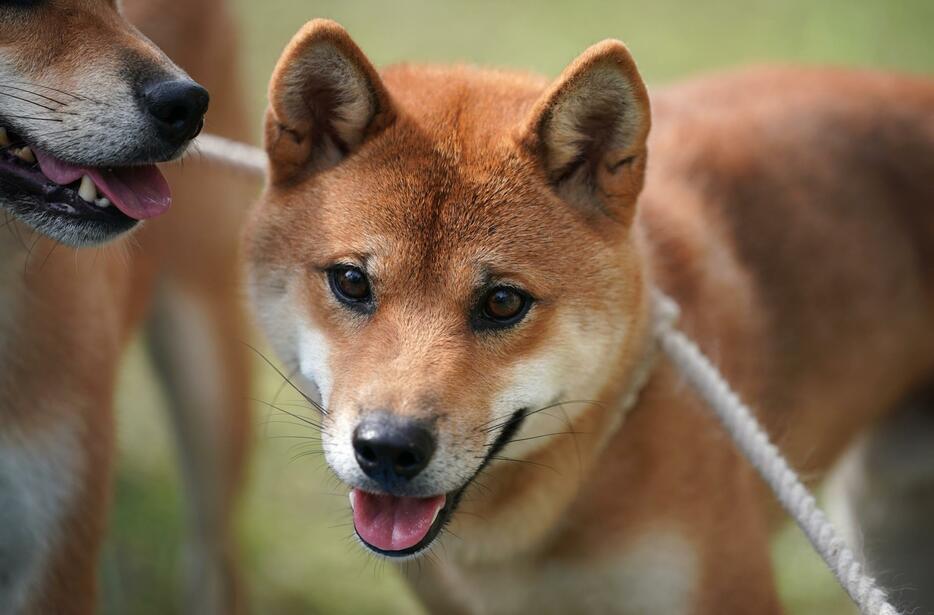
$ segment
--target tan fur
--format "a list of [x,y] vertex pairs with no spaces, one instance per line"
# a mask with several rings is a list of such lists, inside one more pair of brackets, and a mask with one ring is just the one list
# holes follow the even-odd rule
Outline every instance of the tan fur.
[[[27,485],[35,494],[60,493],[46,509],[48,535],[23,547],[25,553],[42,555],[43,567],[26,591],[25,601],[11,607],[15,613],[89,614],[95,611],[99,551],[105,531],[110,496],[114,449],[113,391],[120,358],[127,341],[148,315],[154,298],[181,292],[201,312],[205,345],[197,350],[217,358],[217,366],[190,365],[191,375],[216,372],[221,395],[214,408],[183,407],[193,425],[199,413],[214,416],[201,433],[181,434],[183,448],[190,445],[207,463],[207,475],[192,479],[219,494],[194,532],[205,544],[207,566],[222,577],[219,589],[199,578],[202,600],[222,600],[213,613],[236,613],[243,607],[234,571],[230,516],[241,479],[248,433],[248,369],[235,271],[235,249],[245,187],[193,159],[167,169],[175,200],[170,212],[131,236],[100,248],[77,250],[57,244],[8,219],[0,240],[3,318],[0,340],[3,369],[0,379],[0,460],[28,447],[49,447],[44,454],[53,460],[70,441],[74,454],[50,477],[35,475]],[[0,24],[0,49],[4,58],[17,57],[16,68],[36,83],[48,81],[63,88],[78,87],[88,75],[119,74],[120,53],[132,49],[139,61],[171,66],[161,51],[119,16],[112,1],[68,0],[44,11],[35,23]],[[220,0],[186,2],[127,0],[121,3],[129,19],[212,93],[214,101],[206,120],[207,130],[241,140],[248,137],[235,74],[235,37],[227,9]],[[93,96],[105,103],[120,84],[98,88]],[[165,344],[181,343],[173,331],[164,331]],[[21,517],[25,535],[34,520]],[[47,40],[61,40],[65,45],[46,44]],[[18,516],[16,507],[4,509]]]
[[[808,478],[819,478],[853,438],[931,378],[934,359],[932,316],[934,211],[934,82],[920,78],[836,70],[764,69],[703,79],[654,93],[649,140],[648,96],[624,46],[608,41],[589,50],[550,86],[536,77],[462,67],[395,67],[375,76],[368,61],[336,23],[315,21],[298,33],[273,74],[266,131],[273,176],[247,230],[247,253],[254,304],[279,354],[322,393],[325,452],[339,478],[363,488],[346,450],[356,417],[375,408],[430,419],[437,428],[440,455],[454,470],[425,479],[443,493],[469,479],[492,438],[486,427],[505,423],[493,400],[532,395],[515,387],[515,374],[532,374],[545,356],[552,366],[534,385],[559,391],[553,435],[523,449],[507,444],[500,460],[493,460],[469,487],[435,556],[410,568],[412,582],[432,612],[779,613],[768,554],[773,501],[708,412],[669,363],[661,359],[621,427],[622,401],[640,366],[648,360],[647,289],[655,283],[681,303],[683,328],[710,355],[762,419],[793,465]],[[306,96],[307,109],[284,109],[275,102],[322,80],[301,58],[323,43],[339,50],[382,102],[361,134],[325,170],[314,164],[314,151],[327,136],[327,97]],[[521,325],[495,335],[475,333],[465,321],[479,284],[489,271],[528,290],[538,300]],[[322,270],[348,261],[368,272],[378,302],[371,316],[352,315],[333,298]],[[522,429],[541,433],[546,416],[529,416]]]

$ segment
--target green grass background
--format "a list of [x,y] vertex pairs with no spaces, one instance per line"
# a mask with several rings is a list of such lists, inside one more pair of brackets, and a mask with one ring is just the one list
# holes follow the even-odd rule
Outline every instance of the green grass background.
[[[320,15],[341,21],[378,66],[401,61],[462,62],[529,69],[553,75],[588,45],[608,36],[627,42],[648,82],[655,85],[706,70],[766,61],[871,66],[929,73],[934,71],[934,2],[926,0],[892,2],[874,1],[753,0],[746,2],[663,0],[657,2],[524,0],[518,2],[429,0],[384,2],[265,0],[233,0],[242,25],[244,75],[257,128],[264,104],[266,81],[283,46],[304,21]],[[264,615],[319,613],[418,613],[418,608],[390,566],[368,559],[351,540],[346,500],[315,455],[297,458],[293,441],[274,437],[288,434],[288,428],[267,424],[268,411],[256,406],[256,442],[248,490],[239,523],[244,562],[255,612]],[[103,614],[162,615],[178,613],[179,550],[181,539],[180,489],[162,397],[138,345],[131,349],[118,396],[120,457],[111,534],[103,558]],[[791,614],[853,613],[836,584],[792,527],[774,543],[780,588]],[[273,371],[257,360],[257,398],[271,400],[280,384]]]

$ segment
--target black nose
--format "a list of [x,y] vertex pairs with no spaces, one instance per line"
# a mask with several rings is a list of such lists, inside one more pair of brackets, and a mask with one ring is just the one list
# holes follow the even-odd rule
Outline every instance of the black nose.
[[169,81],[163,81],[147,85],[143,91],[143,105],[155,121],[155,125],[163,138],[179,146],[192,139],[199,133],[203,125],[203,119],[209,103],[209,95],[206,89],[188,79],[177,79]]
[[380,413],[365,418],[354,431],[353,444],[357,461],[361,469],[371,478],[388,488],[402,480],[410,480],[420,473],[428,464],[435,449],[435,441],[431,431],[420,421],[393,416],[385,413]]

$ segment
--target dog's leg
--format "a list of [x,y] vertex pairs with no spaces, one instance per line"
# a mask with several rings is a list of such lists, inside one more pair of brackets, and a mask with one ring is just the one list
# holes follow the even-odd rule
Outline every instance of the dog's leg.
[[208,286],[181,287],[165,282],[160,289],[155,311],[147,330],[153,361],[167,388],[182,471],[190,535],[186,549],[184,612],[202,615],[233,615],[244,611],[243,596],[235,565],[236,557],[232,523],[235,504],[244,471],[247,444],[250,432],[248,364],[235,292]]
[[849,540],[863,551],[870,568],[898,606],[906,612],[922,615],[934,614],[934,478],[934,394],[930,393],[911,402],[880,425],[848,455],[833,485],[846,497],[842,510],[852,530]]
[[[109,498],[110,474],[113,451],[113,422],[110,405],[88,405],[90,412],[74,406],[45,425],[24,427],[4,422],[0,445],[0,612],[13,615],[89,615],[94,612],[97,584],[97,559],[102,541]],[[41,413],[42,400],[36,400],[32,412]]]

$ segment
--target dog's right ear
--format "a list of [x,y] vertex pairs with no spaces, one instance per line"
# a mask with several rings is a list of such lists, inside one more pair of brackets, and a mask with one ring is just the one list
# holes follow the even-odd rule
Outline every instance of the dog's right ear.
[[389,96],[374,67],[341,26],[331,20],[317,19],[306,24],[292,39],[278,61],[269,86],[269,108],[266,119],[266,148],[270,158],[272,182],[283,181],[303,172],[315,172],[334,166],[361,144],[367,137],[389,124],[394,116]]

